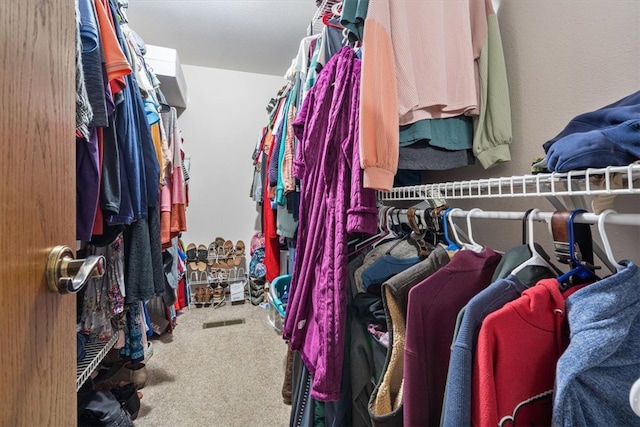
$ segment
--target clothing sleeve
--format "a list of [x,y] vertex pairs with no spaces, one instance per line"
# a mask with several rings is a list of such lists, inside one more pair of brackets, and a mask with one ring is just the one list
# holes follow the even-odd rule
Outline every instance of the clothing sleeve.
[[301,108],[293,124],[293,128],[295,136],[298,140],[293,165],[293,175],[298,179],[303,179],[306,167],[305,160],[306,133],[308,132],[307,119],[309,115],[309,109],[314,97],[312,92],[309,96],[305,97]]
[[364,171],[364,187],[382,191],[390,191],[393,185],[393,179],[397,170],[399,150],[399,124],[397,87],[394,56],[390,32],[390,17],[388,1],[381,1],[370,2],[365,26],[360,95],[360,141],[359,145],[361,165]]
[[473,149],[474,155],[485,169],[510,160],[510,144],[512,140],[511,110],[505,61],[497,17],[493,10],[490,0],[486,0],[487,37],[478,59],[480,86],[480,109],[474,134]]
[[350,206],[347,211],[347,233],[361,233],[372,235],[376,233],[377,229],[377,212],[378,214],[376,195],[374,189],[363,188],[363,171],[360,166],[359,143],[359,76],[356,75],[352,89],[351,104],[351,111],[349,121],[349,134],[348,139],[353,142],[349,145],[350,152],[345,153],[346,157],[351,156],[350,162],[351,168],[351,189]]
[[495,333],[495,323],[490,319],[494,318],[496,313],[494,313],[486,317],[480,330],[478,340],[476,353],[474,359],[472,374],[471,405],[471,426],[498,426],[498,421],[497,401],[494,365],[495,359],[495,355],[494,351],[498,348]]
[[124,77],[132,72],[130,65],[125,56],[118,41],[117,36],[109,19],[109,13],[108,9],[103,2],[105,0],[95,0],[94,4],[99,25],[103,51],[105,59],[105,67],[112,92],[115,94],[123,89],[125,84]]
[[283,194],[285,195],[295,190],[295,183],[292,172],[293,158],[295,150],[295,137],[293,131],[293,124],[296,114],[296,109],[295,105],[292,105],[289,112],[287,134],[284,155],[282,161],[282,170]]

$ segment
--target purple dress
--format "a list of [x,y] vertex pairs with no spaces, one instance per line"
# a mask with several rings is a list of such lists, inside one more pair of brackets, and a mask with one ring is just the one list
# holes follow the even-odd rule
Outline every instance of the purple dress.
[[294,163],[294,174],[301,182],[300,217],[295,258],[291,286],[291,294],[287,308],[283,337],[290,340],[291,349],[300,351],[303,361],[314,377],[310,397],[322,401],[337,401],[340,396],[346,316],[347,260],[348,233],[374,234],[377,228],[377,213],[375,191],[362,188],[362,171],[359,166],[358,123],[359,106],[360,62],[349,47],[345,47],[331,58],[318,76],[317,82],[305,99],[293,126],[299,142]]

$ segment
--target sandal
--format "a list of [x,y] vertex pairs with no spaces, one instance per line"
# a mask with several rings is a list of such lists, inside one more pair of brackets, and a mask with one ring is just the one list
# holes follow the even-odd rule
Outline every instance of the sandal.
[[190,243],[187,247],[186,253],[187,257],[187,259],[186,260],[189,268],[194,271],[197,270],[197,253],[196,246],[194,243]]
[[220,268],[218,260],[218,255],[219,245],[217,240],[210,244],[208,248],[207,263],[209,268],[209,272],[213,272],[215,269]]
[[235,255],[238,256],[243,256],[245,253],[245,244],[242,240],[238,240],[235,246]]
[[205,245],[200,244],[199,246],[198,244],[197,257],[197,269],[201,272],[205,272],[207,267],[207,256],[208,252],[207,247],[203,246]]
[[233,256],[234,252],[234,246],[232,240],[228,240],[224,242],[223,249],[224,257],[226,258],[230,258]]
[[216,237],[215,242],[217,245],[217,254],[218,258],[223,258],[224,256],[224,250],[223,248],[225,241],[226,240],[221,237]]
[[212,293],[211,288],[210,286],[206,286],[204,290],[204,296],[203,296],[205,308],[211,305]]
[[216,258],[218,249],[218,243],[214,241],[215,242],[210,243],[208,247],[207,258],[209,262],[210,262]]
[[196,286],[195,302],[196,300],[196,307],[200,307],[200,305],[203,301],[204,295],[204,290],[202,287],[198,286],[197,288]]
[[213,289],[213,301],[214,305],[218,306],[223,304],[225,301],[225,293],[224,289],[220,287],[217,287]]
[[238,240],[233,250],[234,256],[232,262],[233,266],[238,267],[242,264],[244,258],[245,250],[245,244],[242,240]]

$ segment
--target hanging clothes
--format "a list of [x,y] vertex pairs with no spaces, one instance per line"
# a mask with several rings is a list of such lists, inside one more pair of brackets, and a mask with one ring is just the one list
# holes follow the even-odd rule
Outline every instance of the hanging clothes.
[[501,256],[486,246],[481,252],[466,250],[459,251],[447,265],[410,290],[407,311],[407,323],[404,360],[404,424],[408,426],[438,425],[440,421],[451,345],[457,314],[464,305],[474,296],[489,285],[492,276]]
[[[479,334],[472,375],[471,421],[473,426],[499,425],[506,419],[512,419],[515,425],[551,425],[552,395],[555,379],[555,365],[568,344],[568,332],[565,317],[565,299],[585,285],[573,287],[561,293],[557,279],[546,279],[539,282],[533,287],[524,291],[520,297],[487,316],[482,323]],[[518,375],[523,365],[536,375]]]
[[417,1],[403,2],[381,0],[370,2],[364,29],[364,43],[361,110],[361,136],[362,166],[365,170],[365,186],[385,191],[391,189],[398,162],[398,127],[424,120],[469,115],[476,118],[473,145],[474,155],[485,169],[510,159],[509,147],[512,137],[510,107],[506,70],[497,19],[490,0],[449,2],[444,0],[421,2]]
[[[280,275],[280,248],[279,239],[276,230],[276,214],[271,205],[270,198],[270,192],[268,172],[266,171],[267,167],[263,168],[264,179],[263,190],[264,190],[262,216],[265,245],[265,253],[264,264],[266,268],[266,279],[271,282]],[[264,158],[263,165],[268,165],[273,157],[274,147],[274,138],[269,134],[270,140],[266,144],[267,151],[262,158]]]
[[640,273],[637,266],[631,261],[619,261],[625,267],[622,271],[589,285],[567,298],[566,309],[569,327],[571,332],[569,345],[558,361],[553,408],[553,425],[637,425],[639,420],[629,404],[629,390],[640,375],[640,355],[638,351],[640,344]]
[[300,218],[294,267],[283,337],[290,340],[292,349],[299,350],[302,360],[313,374],[312,397],[322,401],[339,400],[343,361],[347,274],[347,235],[350,217],[361,217],[351,223],[373,234],[377,228],[377,211],[373,191],[368,194],[371,205],[353,205],[354,200],[367,202],[359,188],[352,188],[352,179],[360,175],[359,168],[352,163],[357,146],[357,122],[360,64],[350,48],[343,48],[328,62],[319,75],[316,83],[305,99],[294,125],[299,144],[293,172],[301,182]]
[[406,333],[406,321],[409,291],[415,286],[449,263],[450,257],[443,247],[437,246],[425,260],[385,281],[382,287],[382,293],[385,313],[389,335],[389,347],[381,377],[368,402],[368,411],[373,425],[377,427],[402,425],[403,419],[403,393],[404,357]]

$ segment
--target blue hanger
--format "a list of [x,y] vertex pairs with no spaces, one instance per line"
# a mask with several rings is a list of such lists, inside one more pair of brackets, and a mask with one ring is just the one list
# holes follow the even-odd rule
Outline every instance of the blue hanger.
[[449,231],[448,216],[452,208],[447,208],[443,213],[444,236],[446,241],[449,244],[446,248],[447,251],[456,251],[462,248],[450,238]]
[[571,212],[568,222],[569,245],[570,265],[572,269],[568,272],[560,276],[557,280],[562,284],[568,283],[570,279],[575,278],[579,279],[576,283],[582,283],[600,280],[598,276],[591,270],[584,265],[575,255],[575,244],[573,226],[573,220],[577,214],[587,212],[583,209],[578,209]]

